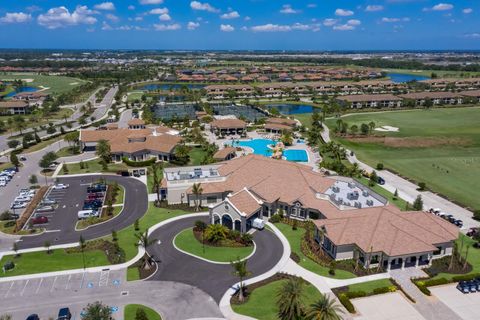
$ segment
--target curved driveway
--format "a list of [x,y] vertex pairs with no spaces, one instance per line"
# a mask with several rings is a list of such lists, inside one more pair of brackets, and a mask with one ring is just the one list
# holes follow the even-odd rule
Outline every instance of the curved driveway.
[[[228,288],[238,282],[238,278],[232,275],[233,268],[230,265],[210,263],[185,254],[175,249],[172,242],[175,236],[183,230],[189,227],[193,227],[194,221],[199,220],[208,221],[208,217],[203,216],[182,219],[168,224],[156,230],[152,233],[151,238],[160,240],[160,244],[156,243],[151,246],[148,251],[158,263],[158,271],[148,280],[174,281],[191,285],[204,291],[210,295],[218,303]],[[283,247],[281,242],[275,234],[266,229],[262,231],[256,231],[253,235],[256,246],[256,250],[254,254],[248,261],[247,268],[251,273],[249,278],[257,276],[266,272],[273,268],[281,258],[283,253]]]
[[[18,244],[20,249],[38,247],[42,247],[47,240],[53,245],[65,244],[78,242],[81,234],[85,240],[98,238],[110,234],[113,229],[120,230],[131,225],[145,214],[148,208],[148,197],[146,187],[142,182],[136,179],[132,178],[113,175],[103,175],[93,176],[89,176],[69,177],[59,178],[59,182],[74,185],[90,183],[93,180],[102,177],[110,181],[116,181],[125,188],[124,208],[120,215],[106,222],[81,231],[75,231],[76,215],[63,218],[65,222],[62,230],[47,232],[37,236],[30,236],[22,237]],[[75,206],[78,202],[82,203],[84,199],[66,199],[65,201],[67,206]],[[64,212],[56,212],[56,214],[60,214]]]

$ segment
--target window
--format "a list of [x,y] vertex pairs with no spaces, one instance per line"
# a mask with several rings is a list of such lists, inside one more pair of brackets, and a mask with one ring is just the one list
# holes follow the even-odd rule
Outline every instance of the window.
[[207,197],[207,203],[216,203],[217,201],[217,197]]
[[379,258],[378,255],[373,255],[375,256],[372,256],[370,260],[370,264],[376,264],[379,262]]
[[433,252],[433,255],[437,255],[441,254],[442,251],[442,247],[437,247],[437,250]]

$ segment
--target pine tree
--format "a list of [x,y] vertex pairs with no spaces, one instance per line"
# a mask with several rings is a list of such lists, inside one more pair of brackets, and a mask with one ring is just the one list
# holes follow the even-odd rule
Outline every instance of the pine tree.
[[415,211],[419,211],[423,210],[423,201],[421,195],[418,195],[413,204],[413,208]]

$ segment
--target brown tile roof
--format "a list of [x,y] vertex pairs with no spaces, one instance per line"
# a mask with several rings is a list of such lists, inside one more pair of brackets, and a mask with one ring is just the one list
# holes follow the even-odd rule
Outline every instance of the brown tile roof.
[[227,157],[229,155],[236,152],[236,149],[233,147],[225,147],[225,148],[218,150],[213,156],[214,159],[217,160],[225,160]]
[[254,196],[254,195],[245,188],[232,195],[228,196],[228,200],[240,213],[248,218],[260,209],[262,201]]
[[145,125],[145,121],[141,119],[137,118],[132,118],[134,119],[129,120],[127,124],[130,126],[137,125]]
[[12,108],[26,108],[29,106],[27,102],[23,101],[0,101],[0,108],[5,108],[7,109]]
[[474,97],[478,97],[476,98],[480,97],[480,90],[472,90],[468,91],[463,91],[458,93],[463,96]]
[[458,228],[452,224],[430,213],[420,211],[410,212],[402,212],[393,205],[344,211],[338,217],[313,221],[317,226],[325,228],[326,236],[336,245],[342,245],[355,244],[365,252],[383,252],[390,256],[395,256],[436,250],[435,245],[455,240],[458,236]]
[[459,93],[447,92],[412,92],[414,93],[410,93],[399,95],[399,97],[406,99],[429,99],[458,98],[461,96]]
[[351,102],[358,102],[379,101],[401,101],[402,99],[398,97],[391,94],[373,94],[369,95],[350,95],[340,96],[336,99]]
[[217,119],[211,122],[211,127],[214,128],[224,129],[235,128],[235,129],[239,128],[243,128],[247,127],[245,121],[238,119]]
[[282,124],[276,123],[266,123],[264,126],[265,129],[274,130],[280,130],[291,131],[293,128],[290,126]]

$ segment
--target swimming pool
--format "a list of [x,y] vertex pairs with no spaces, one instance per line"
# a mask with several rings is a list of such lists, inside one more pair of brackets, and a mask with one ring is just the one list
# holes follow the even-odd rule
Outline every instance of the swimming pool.
[[297,149],[288,149],[290,150],[286,150],[283,152],[283,156],[289,161],[298,162],[308,162],[308,155],[306,151],[305,150]]
[[[272,151],[268,146],[273,145],[277,142],[270,139],[252,139],[254,140],[242,141],[236,141],[232,144],[235,146],[239,146],[248,147],[252,149],[254,154],[261,155],[267,157],[272,157]],[[299,162],[308,162],[308,153],[304,150],[290,149],[284,151],[283,155],[288,161]]]

